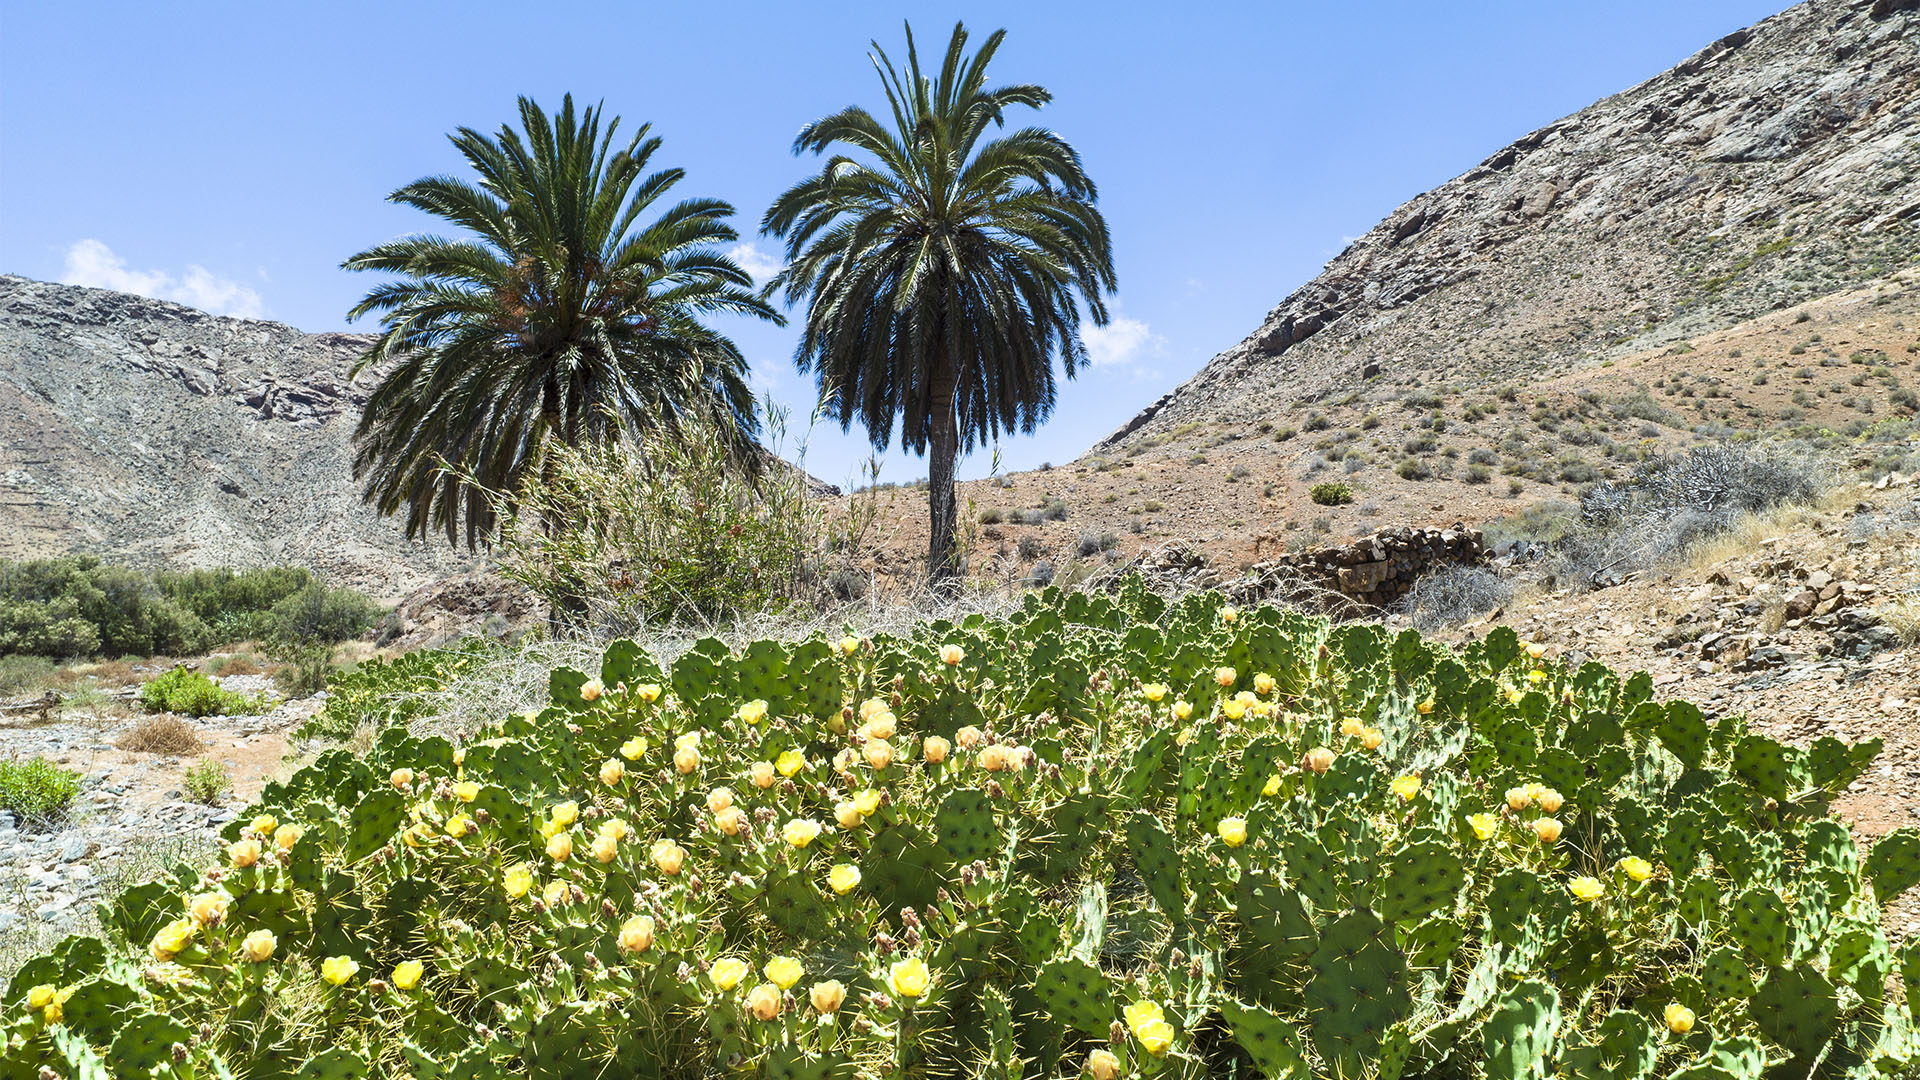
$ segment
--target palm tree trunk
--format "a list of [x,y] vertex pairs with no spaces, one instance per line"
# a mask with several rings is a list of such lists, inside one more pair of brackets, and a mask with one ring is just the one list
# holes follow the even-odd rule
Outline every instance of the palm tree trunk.
[[956,377],[944,363],[936,373],[930,391],[932,413],[929,446],[929,496],[930,518],[929,574],[932,582],[938,584],[956,578],[960,572],[959,559],[954,543],[957,524],[957,499],[955,482],[958,436],[954,405]]

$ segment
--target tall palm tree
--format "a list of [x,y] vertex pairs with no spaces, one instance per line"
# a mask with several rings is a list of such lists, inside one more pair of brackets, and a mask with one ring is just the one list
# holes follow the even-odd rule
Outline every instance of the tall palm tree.
[[372,289],[349,317],[380,311],[382,332],[353,370],[379,373],[356,432],[355,476],[368,479],[363,497],[384,515],[404,513],[409,537],[439,528],[456,544],[463,524],[469,547],[489,536],[499,510],[489,492],[512,493],[539,462],[549,439],[570,447],[601,444],[622,434],[676,433],[686,424],[717,424],[747,462],[758,430],[745,360],[733,342],[704,325],[703,317],[729,311],[784,321],[752,288],[752,278],[716,246],[737,239],[729,203],[703,198],[681,200],[644,225],[640,220],[684,176],[680,168],[646,171],[661,141],[643,124],[623,145],[615,142],[618,117],[602,126],[602,110],[590,106],[577,115],[570,95],[551,119],[528,97],[519,99],[521,132],[505,124],[494,137],[463,126],[450,138],[478,179],[433,176],[410,183],[388,197],[458,225],[466,237],[410,236],[370,248],[346,260],[344,268],[400,275]]
[[1030,432],[1050,415],[1056,397],[1055,354],[1069,379],[1087,359],[1080,333],[1081,301],[1097,326],[1108,320],[1101,294],[1117,288],[1107,227],[1077,152],[1055,133],[1034,126],[991,137],[1011,106],[1041,107],[1052,97],[1038,85],[985,86],[988,66],[1005,35],[998,30],[969,58],[966,30],[956,23],[937,79],[924,77],[908,26],[906,67],[898,70],[876,42],[871,53],[891,110],[891,127],[856,105],[807,125],[794,141],[795,154],[847,147],[828,156],[821,171],[784,192],[762,218],[762,231],[785,239],[788,266],[767,285],[767,296],[783,288],[788,306],[806,298],[809,312],[794,360],[801,371],[815,373],[821,400],[847,429],[857,417],[878,450],[889,446],[897,416],[903,447],[929,456],[930,572],[936,581],[956,575],[954,471],[957,455],[1003,432]]

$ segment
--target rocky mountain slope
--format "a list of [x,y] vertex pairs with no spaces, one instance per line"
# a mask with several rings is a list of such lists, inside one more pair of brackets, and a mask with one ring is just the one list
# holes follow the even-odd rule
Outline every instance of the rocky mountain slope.
[[347,373],[367,339],[351,334],[307,334],[280,324],[219,317],[183,306],[126,294],[0,276],[0,557],[29,557],[84,550],[139,564],[211,567],[296,562],[389,601],[463,564],[445,542],[409,543],[399,526],[363,507],[351,477],[350,437],[365,390],[348,384]]
[[1390,392],[1394,387],[1524,380],[1562,373],[1728,326],[1884,275],[1920,253],[1920,4],[1912,0],[1813,0],[1716,41],[1670,71],[1525,136],[1449,182],[1402,205],[1273,309],[1257,330],[1106,439],[1095,452],[1109,454],[1187,423],[1230,417],[1273,418],[1342,391]]

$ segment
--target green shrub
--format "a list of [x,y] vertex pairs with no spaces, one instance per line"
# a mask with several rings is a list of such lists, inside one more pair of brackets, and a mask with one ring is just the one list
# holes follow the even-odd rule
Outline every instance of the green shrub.
[[449,648],[416,651],[391,660],[374,657],[349,670],[332,675],[325,706],[295,732],[295,739],[345,740],[364,724],[376,731],[405,724],[427,711],[430,694],[499,655],[497,646],[479,637]]
[[183,785],[188,795],[193,801],[210,806],[217,806],[231,790],[232,786],[230,777],[224,765],[220,761],[210,758],[203,758],[185,771]]
[[[28,962],[12,986],[79,987],[58,1030],[23,1010],[0,1062],[11,1073],[107,1053],[125,1075],[163,1065],[177,1075],[656,1075],[768,1077],[1067,1076],[1113,1055],[1116,1069],[1144,1077],[1609,1076],[1623,1059],[1636,1077],[1715,1076],[1720,1061],[1793,1065],[1780,1075],[1909,1075],[1917,1054],[1910,1006],[1920,992],[1920,945],[1890,946],[1880,912],[1920,879],[1920,830],[1897,829],[1863,855],[1828,805],[1870,766],[1878,744],[1788,746],[1683,702],[1656,702],[1651,678],[1537,658],[1504,626],[1456,651],[1365,623],[1339,626],[1272,608],[1230,613],[1217,593],[1164,601],[1133,580],[1112,595],[1036,593],[1009,619],[925,623],[905,637],[696,646],[667,668],[627,641],[611,646],[596,672],[554,671],[551,707],[483,728],[461,747],[391,727],[361,756],[330,750],[228,826],[232,867],[140,885],[104,910],[111,943],[72,945]],[[242,960],[242,942],[262,930],[275,936],[270,957]],[[226,918],[200,926],[180,912],[224,906]]]
[[264,712],[267,706],[262,698],[223,689],[205,675],[185,668],[175,668],[141,685],[139,698],[142,705],[147,711],[180,713],[196,717]]
[[1322,482],[1312,486],[1309,493],[1312,501],[1317,504],[1330,506],[1351,503],[1356,498],[1351,484],[1344,482]]
[[55,663],[41,655],[0,655],[0,698],[12,697],[38,686],[55,671]]
[[0,760],[0,809],[11,813],[25,825],[43,825],[63,817],[79,792],[80,776],[40,757],[25,761]]

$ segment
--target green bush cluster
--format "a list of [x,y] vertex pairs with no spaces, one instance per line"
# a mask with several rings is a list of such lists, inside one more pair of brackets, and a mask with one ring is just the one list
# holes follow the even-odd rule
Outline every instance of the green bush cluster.
[[1503,627],[1457,651],[1366,623],[1337,626],[1273,608],[1241,612],[1204,593],[1171,604],[1131,581],[1113,596],[1034,594],[1010,618],[925,623],[905,637],[754,643],[735,653],[709,638],[665,668],[629,641],[611,645],[596,672],[554,670],[545,711],[503,717],[461,745],[389,727],[363,759],[337,749],[263,792],[258,808],[228,827],[225,863],[136,887],[104,909],[112,940],[76,938],[26,964],[9,986],[3,1067],[51,1062],[71,1075],[476,1077],[695,1076],[812,1080],[924,1077],[1467,1077],[1493,1080],[1910,1076],[1920,1054],[1911,1020],[1920,985],[1920,944],[1890,945],[1880,910],[1920,880],[1920,830],[1896,830],[1863,855],[1828,803],[1868,768],[1879,747],[1826,738],[1796,749],[1684,703],[1655,701],[1651,678],[1556,662]]
[[25,824],[43,824],[63,816],[78,793],[80,784],[79,775],[41,758],[23,760],[0,760],[0,809],[9,812]]
[[1324,482],[1313,485],[1309,492],[1311,500],[1316,504],[1330,506],[1347,504],[1354,500],[1355,494],[1350,483],[1342,482]]
[[149,711],[179,713],[195,717],[265,712],[266,705],[262,697],[223,689],[204,674],[184,668],[174,668],[140,686],[139,698],[141,705]]
[[429,711],[430,695],[498,656],[498,647],[485,639],[472,638],[447,648],[415,651],[390,660],[376,656],[332,678],[326,705],[295,732],[295,739],[345,740],[363,723],[378,731],[406,724]]
[[319,634],[334,642],[355,636],[370,626],[377,612],[371,601],[351,590],[329,588],[303,569],[286,567],[245,570],[146,571],[108,565],[91,555],[21,562],[0,561],[0,654],[52,657],[192,655],[229,641]]

